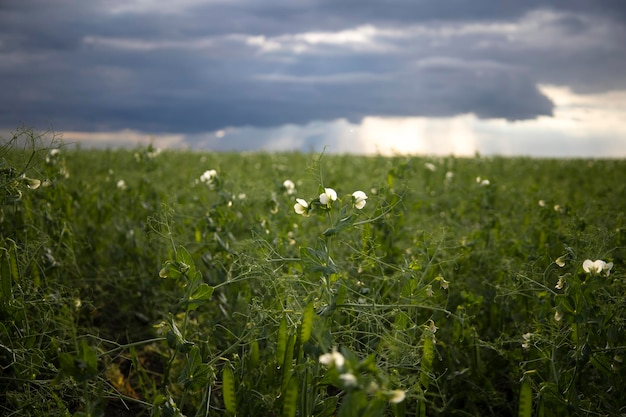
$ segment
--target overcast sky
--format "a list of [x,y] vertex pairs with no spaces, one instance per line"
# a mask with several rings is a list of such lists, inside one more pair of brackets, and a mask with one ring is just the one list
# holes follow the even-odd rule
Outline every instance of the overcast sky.
[[217,150],[320,151],[393,154],[400,153],[455,155],[492,154],[573,157],[626,157],[626,1],[620,0],[451,0],[447,1],[407,0],[169,0],[0,0],[0,136],[5,137],[21,124],[62,133],[65,141],[98,146],[135,145],[153,140],[157,146]]

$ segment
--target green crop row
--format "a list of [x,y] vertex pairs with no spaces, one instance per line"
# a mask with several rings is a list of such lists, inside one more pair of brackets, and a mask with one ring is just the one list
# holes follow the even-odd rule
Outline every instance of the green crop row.
[[0,146],[0,414],[8,416],[229,416],[506,416],[625,415],[626,285],[625,276],[626,160],[570,160],[488,157],[460,158],[358,156],[292,153],[228,153],[162,151],[152,148],[88,150],[66,146],[52,133],[20,128]]

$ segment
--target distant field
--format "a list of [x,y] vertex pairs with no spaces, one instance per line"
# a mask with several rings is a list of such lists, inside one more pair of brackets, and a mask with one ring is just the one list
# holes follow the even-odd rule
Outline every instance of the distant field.
[[26,129],[26,141],[3,141],[0,157],[0,415],[67,416],[206,416],[210,415],[271,416],[504,416],[625,415],[626,303],[626,160],[542,160],[525,158],[375,157],[309,154],[229,153],[158,151],[150,147],[131,150],[67,150],[59,143],[38,140]]

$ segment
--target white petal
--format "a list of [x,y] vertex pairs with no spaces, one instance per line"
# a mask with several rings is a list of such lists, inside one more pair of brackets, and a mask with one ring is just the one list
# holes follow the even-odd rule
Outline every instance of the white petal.
[[331,188],[325,188],[325,194],[333,201],[337,200],[337,194],[335,190]]
[[395,390],[390,392],[391,395],[389,401],[392,403],[397,404],[405,400],[406,395],[404,390]]
[[329,366],[333,363],[332,355],[331,353],[327,353],[322,355],[319,357],[319,362],[324,365]]
[[368,198],[366,194],[362,191],[358,190],[360,191],[355,191],[352,195],[357,201],[364,200]]
[[594,263],[594,273],[598,273],[602,272],[605,267],[606,263],[604,261],[600,260],[596,260]]
[[357,380],[355,376],[351,373],[344,373],[346,374],[341,374],[339,377],[343,382],[346,387],[356,386],[357,384]]
[[308,205],[308,204],[304,199],[298,198],[295,200],[297,201],[294,205],[294,209],[297,214],[303,215],[307,213]]

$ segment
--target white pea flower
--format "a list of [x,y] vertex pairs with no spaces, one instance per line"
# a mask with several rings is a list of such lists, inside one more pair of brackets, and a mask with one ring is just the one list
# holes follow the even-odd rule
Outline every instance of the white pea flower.
[[363,208],[366,204],[367,196],[364,192],[359,190],[360,191],[355,191],[352,195],[355,208],[359,209],[359,210]]
[[389,402],[396,404],[400,403],[405,400],[406,394],[404,390],[393,390],[388,393],[389,397]]
[[320,194],[319,198],[320,202],[324,205],[330,206],[331,202],[337,200],[337,194],[335,190],[331,188],[324,188],[324,193]]
[[26,185],[29,189],[36,189],[40,187],[41,183],[42,182],[38,179],[29,178],[23,175],[21,178],[22,178],[22,180]]
[[357,386],[357,380],[354,374],[350,373],[344,373],[339,376],[345,387],[352,387]]
[[561,321],[563,317],[563,314],[561,310],[560,309],[556,309],[555,311],[554,318],[557,322]]
[[214,183],[217,178],[217,171],[213,169],[205,171],[201,176],[200,179],[201,182],[206,184],[211,185]]
[[562,256],[561,256],[555,260],[556,265],[562,268],[563,267],[565,266],[565,262],[566,256],[564,255]]
[[212,190],[218,189],[220,186],[220,179],[216,170],[214,169],[210,169],[212,170],[206,170],[200,177],[200,182],[201,182],[205,184]]
[[161,153],[163,151],[159,148],[155,148],[151,150],[148,150],[147,154],[146,154],[149,159],[153,159]]
[[442,289],[448,289],[449,287],[449,282],[442,277],[443,276],[439,276],[435,278],[436,280],[440,281],[440,285]]
[[46,155],[45,162],[48,164],[54,164],[58,158],[60,151],[58,148],[54,148],[49,151],[47,157]]
[[429,162],[426,162],[424,165],[426,169],[432,172],[434,172],[436,171],[436,167],[433,163]]
[[122,179],[120,179],[117,183],[117,188],[123,191],[127,189],[127,186],[124,180]]
[[309,205],[306,200],[297,197],[296,202],[294,205],[294,209],[297,214],[305,216],[308,215],[309,207]]
[[434,292],[432,288],[432,284],[431,286],[430,284],[426,286],[426,295],[427,297],[431,297],[434,296]]
[[288,179],[283,182],[283,187],[289,196],[295,192],[295,183],[292,181]]
[[437,332],[438,328],[435,324],[433,320],[431,319],[429,319],[428,324],[428,328],[431,333],[434,334]]
[[555,288],[559,290],[563,289],[565,282],[564,277],[562,276],[560,276],[558,281],[556,285],[555,284]]
[[526,333],[522,335],[523,342],[521,345],[524,349],[528,349],[530,345],[529,343],[533,336],[533,333]]
[[583,267],[584,271],[590,274],[594,275],[598,275],[604,273],[608,277],[613,266],[613,262],[607,263],[601,260],[592,261],[588,259],[583,262]]
[[333,348],[332,352],[324,354],[319,357],[319,362],[324,365],[330,367],[334,366],[339,369],[343,368],[345,361],[344,356],[340,353],[334,348]]

